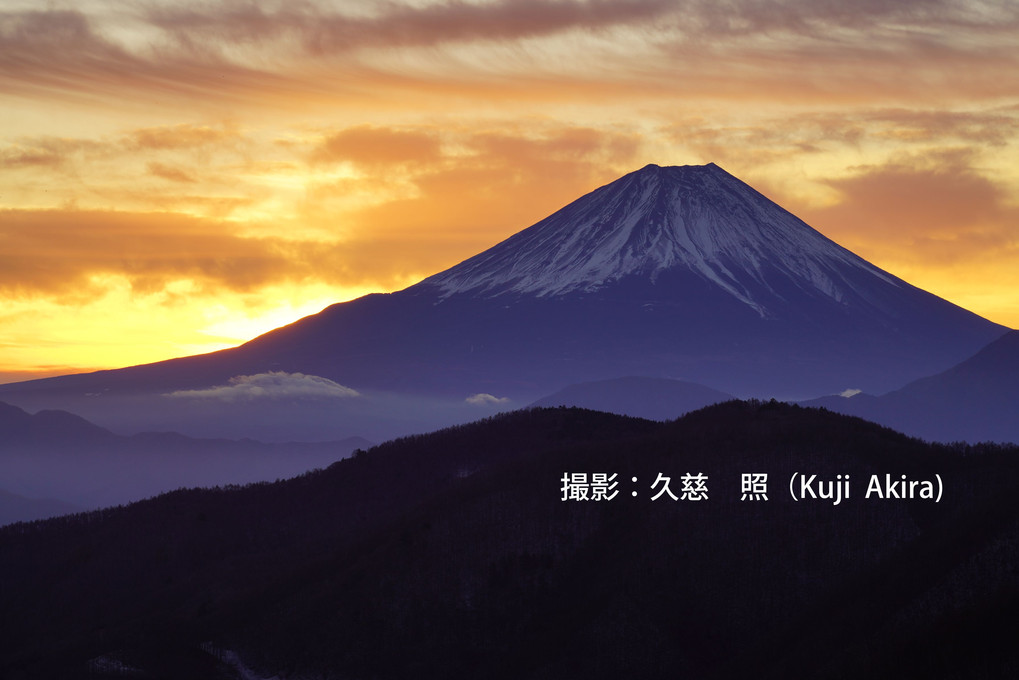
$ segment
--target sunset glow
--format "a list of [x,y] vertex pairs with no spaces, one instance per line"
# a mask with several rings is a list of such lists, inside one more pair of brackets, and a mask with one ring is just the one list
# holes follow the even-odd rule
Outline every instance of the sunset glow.
[[640,0],[335,1],[251,2],[0,0],[0,382],[141,363],[228,347],[340,301],[405,287],[481,251],[604,183],[642,166],[717,163],[844,246],[910,282],[1008,327],[1019,323],[1019,4],[986,1],[910,0],[895,3],[731,2]]

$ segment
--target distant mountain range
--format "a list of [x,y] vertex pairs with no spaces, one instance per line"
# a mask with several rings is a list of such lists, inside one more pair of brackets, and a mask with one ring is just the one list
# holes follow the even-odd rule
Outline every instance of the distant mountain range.
[[[232,489],[179,491],[126,507],[0,529],[0,677],[23,678],[379,678],[593,678],[791,678],[1011,677],[1019,661],[1019,585],[1014,568],[1019,556],[1019,451],[1014,447],[933,446],[855,418],[773,402],[726,402],[665,424],[569,408],[523,410],[428,435],[395,440],[295,480]],[[790,497],[791,474],[853,485],[848,499]],[[943,483],[943,500],[886,492],[890,480],[936,481]],[[565,484],[591,484],[601,472],[612,500],[563,500]],[[706,499],[679,499],[685,474],[703,474]],[[745,499],[743,473],[765,473],[765,498]],[[662,476],[669,477],[677,500],[652,496]]]
[[[719,167],[645,167],[596,190],[484,252],[404,290],[339,304],[230,350],[142,366],[0,386],[0,398],[29,410],[63,408],[120,432],[171,430],[198,437],[253,436],[266,440],[336,439],[355,434],[377,440],[431,429],[525,405],[572,384],[637,376],[693,382],[734,395],[804,399],[856,388],[877,395],[947,369],[971,356],[1008,330],[893,277],[836,244]],[[254,383],[271,385],[260,392],[243,388]]]
[[19,408],[0,402],[0,504],[0,523],[31,520],[82,509],[90,509],[130,502],[179,488],[247,483],[293,477],[311,469],[325,467],[371,443],[360,438],[320,443],[285,443],[267,444],[252,440],[225,440],[195,439],[175,433],[143,433],[129,437],[117,435],[71,413],[47,410],[32,415]]
[[858,394],[848,398],[833,396],[807,401],[805,405],[822,406],[843,413],[860,416],[911,435],[935,441],[984,441],[1019,442],[1019,331],[1011,331],[963,362],[941,373],[914,381],[900,389],[881,396]]
[[0,526],[16,522],[30,521],[74,513],[82,510],[83,508],[61,501],[50,499],[29,498],[0,489]]
[[570,406],[656,420],[671,420],[703,407],[733,399],[733,396],[698,384],[675,380],[643,377],[626,377],[613,379],[581,383],[568,386],[531,404],[532,407]]
[[[879,396],[851,391],[846,395],[832,395],[802,402],[804,406],[823,407],[841,413],[858,416],[912,436],[939,442],[1019,442],[1019,331],[1011,331],[959,364],[939,374],[914,381],[900,389]],[[534,402],[532,407],[573,406],[657,420],[670,420],[702,407],[728,400],[732,396],[695,383],[644,377],[628,377],[572,385]]]

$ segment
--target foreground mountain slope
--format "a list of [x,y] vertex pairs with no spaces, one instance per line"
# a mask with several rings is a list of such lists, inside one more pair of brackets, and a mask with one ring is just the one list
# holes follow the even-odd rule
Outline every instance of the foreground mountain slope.
[[[594,191],[481,254],[395,294],[369,296],[339,304],[231,350],[133,368],[0,386],[1,397],[26,408],[66,408],[103,424],[145,430],[188,410],[186,402],[166,396],[226,384],[231,378],[277,372],[321,376],[370,396],[375,402],[348,400],[331,411],[328,420],[350,425],[412,411],[393,396],[448,400],[452,406],[477,393],[524,404],[569,384],[635,375],[692,381],[732,394],[804,398],[856,388],[879,394],[956,364],[1008,330],[910,285],[848,252],[716,165],[673,167],[648,166]],[[453,408],[414,420],[423,425],[464,420],[464,413]],[[245,418],[238,407],[217,417],[225,424]]]
[[[779,404],[729,402],[662,424],[573,409],[528,410],[430,435],[392,442],[300,479],[227,491],[181,491],[123,509],[0,530],[0,637],[8,647],[0,673],[25,677],[113,677],[101,669],[127,665],[156,677],[236,677],[235,659],[261,677],[444,677],[559,678],[675,677],[678,668],[694,677],[1008,677],[1019,659],[1013,643],[1019,628],[1019,588],[1011,569],[1019,539],[1019,450],[933,447],[857,419]],[[945,482],[943,501],[863,498],[869,474],[931,478],[937,472]],[[854,495],[838,503],[789,499],[785,486],[795,471],[854,479]],[[563,473],[618,472],[620,495],[610,501],[561,501]],[[656,474],[671,476],[675,493],[685,472],[707,474],[708,498],[699,502],[650,499]],[[769,500],[741,501],[741,472],[769,472]]]

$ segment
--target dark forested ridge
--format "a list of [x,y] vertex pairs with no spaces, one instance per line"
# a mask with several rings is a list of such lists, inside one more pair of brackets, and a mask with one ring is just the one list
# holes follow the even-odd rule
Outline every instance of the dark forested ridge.
[[[664,424],[576,409],[533,409],[388,443],[293,480],[228,489],[178,491],[125,507],[0,529],[0,678],[90,677],[239,678],[235,658],[260,677],[320,678],[488,677],[495,678],[652,677],[1016,677],[1019,627],[1019,503],[1019,450],[1010,446],[933,446],[855,418],[771,402],[727,402]],[[936,473],[944,480],[943,500],[863,498],[870,475],[929,479]],[[617,473],[618,495],[610,501],[561,501],[564,472]],[[850,474],[852,495],[841,502],[790,499],[788,484],[795,471],[828,479]],[[709,497],[701,501],[651,499],[657,474],[670,476],[677,496],[682,474],[705,473]],[[741,501],[740,473],[769,473],[768,501]]]

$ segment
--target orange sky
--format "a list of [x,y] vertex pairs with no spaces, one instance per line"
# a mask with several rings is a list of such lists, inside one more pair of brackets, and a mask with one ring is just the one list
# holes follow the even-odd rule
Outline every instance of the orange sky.
[[399,289],[484,249],[595,187],[651,162],[666,165],[715,163],[748,182],[833,239],[909,281],[1013,328],[1019,321],[1019,4],[920,0],[819,3],[812,0],[754,1],[572,0],[215,2],[50,1],[0,0],[0,381],[145,362],[230,346],[335,302],[370,292]]

